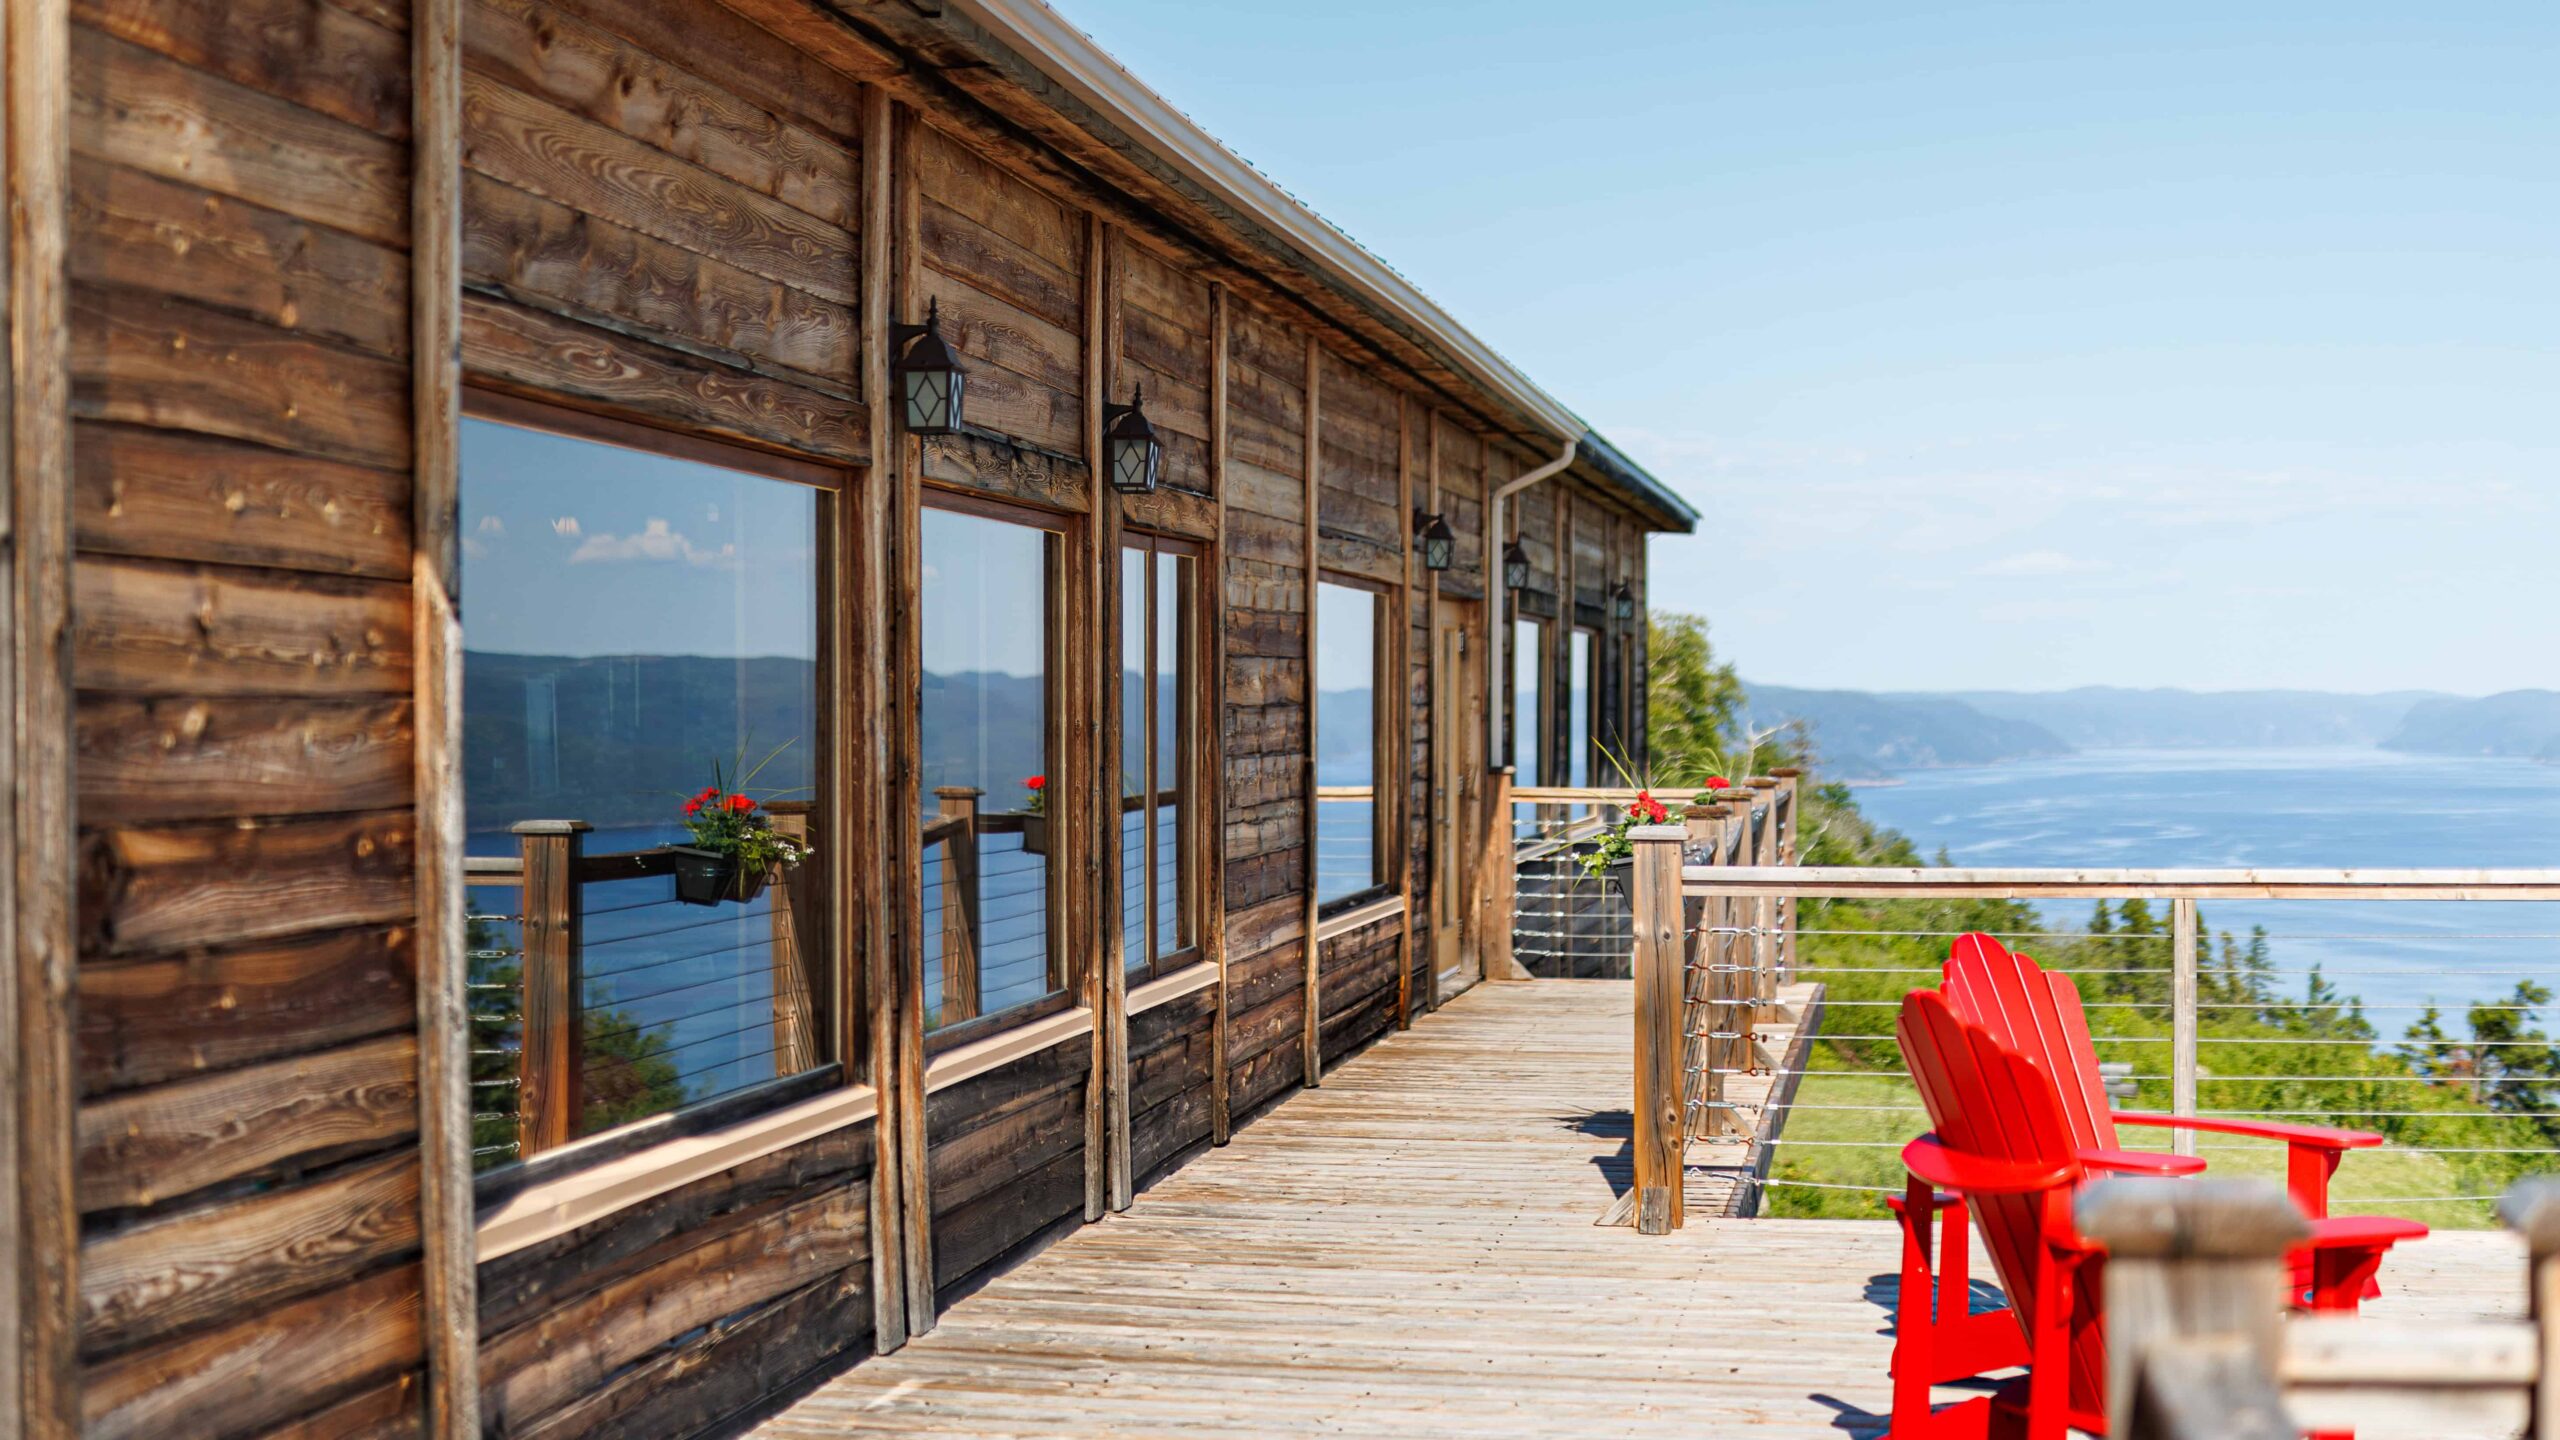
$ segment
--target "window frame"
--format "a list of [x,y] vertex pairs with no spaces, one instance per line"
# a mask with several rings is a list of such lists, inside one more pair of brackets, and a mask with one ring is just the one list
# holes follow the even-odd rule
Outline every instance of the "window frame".
[[[1053,563],[1044,580],[1044,775],[1067,775],[1064,751],[1068,741],[1067,687],[1062,681],[1075,661],[1075,642],[1063,614],[1087,516],[1011,501],[976,490],[925,484],[918,486],[918,525],[913,539],[918,562],[923,560],[922,515],[936,510],[1038,530],[1046,537]],[[1064,932],[1066,894],[1077,856],[1086,842],[1071,824],[1052,824],[1046,891],[1048,994],[922,1031],[922,1050],[928,1060],[951,1050],[1071,1010],[1081,1003],[1082,973],[1069,959],[1079,948]],[[903,624],[921,627],[921,589],[909,601]],[[933,963],[917,942],[918,971],[911,979],[922,997],[925,965]],[[921,891],[916,893],[918,912],[897,922],[922,929]],[[1063,817],[1060,802],[1054,798],[1043,805],[1053,823]],[[921,628],[914,630],[919,684],[922,673]],[[921,704],[902,722],[912,728],[921,725]],[[1062,787],[1051,786],[1044,794],[1057,797]]]
[[[1545,777],[1553,763],[1557,748],[1553,744],[1550,703],[1555,692],[1548,639],[1551,625],[1549,618],[1517,610],[1510,615],[1511,627],[1505,645],[1508,661],[1503,679],[1510,718],[1504,762],[1514,771],[1514,785],[1532,787],[1546,784]],[[1536,714],[1525,718],[1521,716],[1518,689],[1521,629],[1530,626],[1536,639],[1530,654],[1537,673]],[[1525,727],[1536,746],[1530,774],[1519,773],[1519,740]]]
[[[1397,875],[1392,873],[1392,833],[1398,821],[1390,815],[1389,797],[1395,788],[1388,779],[1396,773],[1391,750],[1392,733],[1386,723],[1387,704],[1398,695],[1392,675],[1396,585],[1349,572],[1319,569],[1314,583],[1366,593],[1372,599],[1371,724],[1372,883],[1355,892],[1316,903],[1319,921],[1400,893]],[[1320,887],[1315,851],[1320,828],[1320,801],[1315,780],[1314,753],[1321,736],[1314,722],[1321,695],[1317,648],[1311,634],[1307,662],[1307,704],[1310,730],[1308,816],[1310,894]],[[1310,599],[1321,600],[1320,587]]]
[[[644,419],[585,408],[567,397],[538,396],[467,380],[460,390],[459,417],[694,463],[802,487],[816,493],[811,540],[817,554],[813,728],[827,738],[813,773],[813,819],[829,842],[819,852],[828,893],[819,990],[825,1001],[812,1035],[832,1057],[818,1066],[774,1077],[621,1124],[471,1175],[475,1207],[484,1209],[621,1159],[775,1114],[823,1094],[871,1090],[864,957],[854,943],[850,894],[856,813],[840,748],[844,724],[843,684],[849,637],[860,636],[844,534],[868,467],[783,452]],[[456,575],[465,635],[456,652],[456,686],[472,596],[468,563]],[[461,758],[464,736],[456,730],[454,794],[463,799]],[[457,516],[467,477],[456,474]],[[459,877],[468,909],[468,874]]]
[[[1208,637],[1216,631],[1207,621],[1208,547],[1198,540],[1124,525],[1118,534],[1118,552],[1136,550],[1146,555],[1147,598],[1144,616],[1147,739],[1144,745],[1150,781],[1145,823],[1145,958],[1134,963],[1123,951],[1122,965],[1130,984],[1145,983],[1199,963],[1205,956],[1204,835],[1213,832],[1202,824],[1204,749],[1196,743],[1200,718],[1210,706]],[[1190,943],[1159,955],[1156,940],[1158,914],[1156,859],[1161,795],[1152,789],[1152,778],[1163,771],[1154,736],[1161,598],[1155,561],[1168,554],[1190,561],[1190,605],[1176,599],[1179,642],[1186,664],[1180,666],[1175,766],[1177,930],[1188,930]],[[1127,803],[1127,781],[1122,769],[1130,717],[1124,713],[1122,755],[1113,756],[1111,798],[1114,805]],[[1120,652],[1123,626],[1113,627],[1113,674],[1124,673],[1128,658]],[[1118,922],[1123,945],[1126,922]],[[1125,553],[1114,556],[1125,565]]]

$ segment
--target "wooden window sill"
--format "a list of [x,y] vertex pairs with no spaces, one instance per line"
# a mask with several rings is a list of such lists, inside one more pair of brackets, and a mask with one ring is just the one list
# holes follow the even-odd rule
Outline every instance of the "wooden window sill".
[[1215,984],[1218,978],[1217,965],[1203,961],[1142,984],[1128,991],[1126,998],[1126,1012],[1134,1015],[1194,993]]
[[519,1191],[480,1217],[476,1227],[476,1259],[483,1263],[575,1229],[652,1198],[774,1152],[875,1117],[878,1108],[875,1090],[866,1085],[832,1091],[718,1131],[678,1138],[559,1179]]
[[1017,1028],[960,1045],[931,1058],[926,1068],[925,1091],[930,1094],[1090,1032],[1095,1021],[1092,1009],[1079,1007],[1027,1022]]
[[1406,908],[1405,896],[1392,894],[1319,921],[1316,932],[1316,940],[1319,944],[1386,919],[1402,915]]

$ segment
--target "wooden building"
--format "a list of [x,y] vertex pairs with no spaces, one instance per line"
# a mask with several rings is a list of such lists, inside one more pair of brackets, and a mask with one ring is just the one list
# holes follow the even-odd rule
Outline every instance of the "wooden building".
[[[0,1004],[0,1413],[27,1437],[685,1436],[724,1431],[813,1379],[903,1343],[994,1266],[1109,1212],[1327,1067],[1480,976],[1481,837],[1509,823],[1501,770],[1525,742],[1543,780],[1592,779],[1599,747],[1642,735],[1645,540],[1696,515],[1382,265],[1218,145],[1032,0],[13,0],[6,19],[8,739],[16,776],[0,882],[14,965]],[[719,779],[814,849],[750,903],[674,904],[663,843],[693,782]],[[962,429],[924,436],[901,424],[900,370],[929,311],[965,376]],[[1151,493],[1109,483],[1104,432],[1139,388],[1163,458]],[[1445,571],[1416,553],[1433,516],[1455,537]],[[775,756],[762,782],[710,766]]]

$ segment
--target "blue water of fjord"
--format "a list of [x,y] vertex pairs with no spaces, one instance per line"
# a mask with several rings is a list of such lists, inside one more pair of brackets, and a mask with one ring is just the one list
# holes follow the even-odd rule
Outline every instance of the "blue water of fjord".
[[[1859,788],[1858,802],[1870,817],[1911,837],[1923,851],[1969,866],[2481,868],[2560,866],[2560,767],[2520,760],[2413,756],[2369,749],[2088,751],[2051,760],[1913,773],[1900,783]],[[2379,1032],[2393,1038],[2430,1001],[2449,1007],[2505,995],[2523,977],[2560,991],[2560,904],[2219,902],[2201,908],[2209,931],[2267,927],[2281,985],[2297,994],[2315,962],[2347,993],[2362,997]],[[2049,916],[2077,928],[2089,915],[2089,905],[2074,901]]]

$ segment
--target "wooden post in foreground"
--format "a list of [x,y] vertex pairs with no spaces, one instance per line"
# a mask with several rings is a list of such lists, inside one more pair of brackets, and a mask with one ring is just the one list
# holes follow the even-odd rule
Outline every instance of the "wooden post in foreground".
[[[2199,1036],[2198,917],[2196,902],[2191,898],[2173,899],[2172,1090],[2172,1114],[2195,1116],[2198,1104],[2198,1040]],[[2172,1153],[2188,1157],[2197,1153],[2197,1132],[2182,1128],[2172,1132]]]
[[2530,1313],[2538,1334],[2539,1361],[2529,1403],[2530,1420],[2523,1434],[2531,1440],[2560,1440],[2560,1177],[2539,1177],[2522,1180],[2506,1193],[2498,1207],[2501,1220],[2524,1240],[2529,1258],[2528,1293]]
[[1515,960],[1512,934],[1516,916],[1516,865],[1512,793],[1515,773],[1507,766],[1491,771],[1491,782],[1486,788],[1485,818],[1477,897],[1481,975],[1484,980],[1506,980],[1530,978]]
[[2107,1249],[2104,1271],[2109,1434],[2126,1440],[2292,1440],[2301,1432],[2287,1417],[2275,1378],[2284,1322],[2287,1252],[2310,1237],[2309,1224],[2277,1185],[2267,1180],[2126,1180],[2107,1180],[2085,1190],[2074,1205],[2075,1226]]
[[521,915],[523,1003],[519,1157],[527,1158],[575,1140],[583,1107],[582,916],[576,873],[589,823],[575,820],[535,820],[515,824],[522,860]]
[[1683,1224],[1684,1103],[1681,1064],[1685,1007],[1682,1002],[1684,935],[1681,870],[1683,829],[1677,826],[1637,826],[1628,831],[1635,851],[1632,869],[1634,1024],[1633,1156],[1637,1227],[1644,1234],[1663,1234]]

